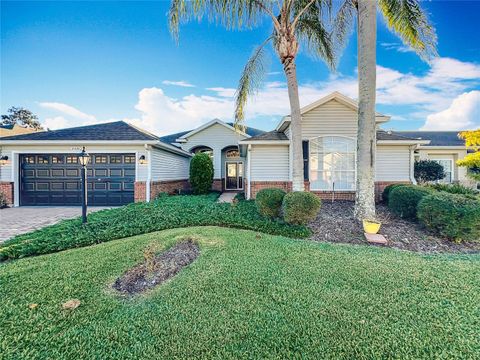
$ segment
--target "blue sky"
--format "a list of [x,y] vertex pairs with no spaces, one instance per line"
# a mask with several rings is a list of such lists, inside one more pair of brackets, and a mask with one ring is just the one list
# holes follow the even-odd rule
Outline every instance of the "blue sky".
[[[1,1],[1,114],[11,106],[23,106],[38,114],[42,122],[51,129],[113,120],[124,119],[159,134],[164,134],[195,127],[215,117],[231,122],[233,113],[233,94],[242,69],[255,46],[262,42],[270,32],[270,22],[250,31],[228,31],[219,25],[194,22],[181,26],[179,45],[171,38],[167,24],[168,1],[128,2],[124,1],[46,2]],[[423,129],[440,130],[474,128],[480,127],[480,47],[478,21],[480,1],[432,1],[422,3],[437,30],[439,56],[428,65],[406,48],[394,34],[390,33],[379,15],[377,53],[377,110],[392,115],[392,120],[384,127],[394,129]],[[313,59],[302,51],[298,57],[297,64],[301,103],[305,105],[335,90],[357,98],[356,65],[356,42],[353,34],[340,60],[337,71],[333,73],[321,62]],[[247,125],[268,130],[273,129],[281,116],[288,113],[288,101],[284,75],[278,60],[272,52],[270,72],[265,80],[265,86],[249,104],[247,111]]]

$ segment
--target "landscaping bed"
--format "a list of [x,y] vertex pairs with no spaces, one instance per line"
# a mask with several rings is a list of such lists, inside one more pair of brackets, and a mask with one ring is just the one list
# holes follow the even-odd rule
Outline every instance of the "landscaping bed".
[[192,263],[199,256],[199,247],[191,240],[187,240],[181,242],[164,252],[158,255],[154,253],[154,249],[148,249],[144,252],[145,262],[132,268],[116,280],[112,287],[122,293],[132,295],[151,289],[161,284],[174,276],[184,267]]
[[[458,243],[442,238],[430,233],[419,224],[399,217],[394,214],[382,203],[377,206],[377,218],[382,224],[380,231],[388,240],[387,246],[412,251],[428,253],[444,252],[465,253],[473,253],[480,252],[480,242],[466,242]],[[324,201],[316,219],[309,224],[310,229],[314,232],[310,239],[317,241],[324,241],[338,243],[367,244],[364,236],[362,226],[356,222],[353,215],[354,203],[345,201],[337,201],[333,202]]]

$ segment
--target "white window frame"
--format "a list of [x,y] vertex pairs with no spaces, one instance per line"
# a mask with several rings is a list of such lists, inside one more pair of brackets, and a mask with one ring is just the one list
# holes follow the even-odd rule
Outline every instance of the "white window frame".
[[446,161],[450,162],[451,166],[450,165],[451,172],[450,170],[451,174],[450,182],[446,181],[446,177],[440,180],[437,180],[438,183],[442,183],[451,184],[454,182],[455,177],[454,164],[454,160],[450,158],[445,158],[441,159],[430,159],[440,164],[440,161]]
[[[349,191],[353,192],[356,191],[357,175],[357,146],[356,139],[352,137],[340,135],[333,134],[331,135],[325,135],[314,137],[308,139],[309,143],[309,172],[310,190],[317,191]],[[345,139],[352,140],[354,144],[353,146],[354,148],[353,155],[354,153],[354,170],[353,168],[354,176],[354,181],[353,188],[349,189],[337,188],[338,187],[327,189],[317,189],[312,186],[312,182],[310,181],[311,165],[312,148],[311,143],[313,141],[322,138],[341,138]],[[326,170],[319,171],[317,170],[318,173],[324,172]],[[318,151],[317,153],[316,155],[318,155]]]

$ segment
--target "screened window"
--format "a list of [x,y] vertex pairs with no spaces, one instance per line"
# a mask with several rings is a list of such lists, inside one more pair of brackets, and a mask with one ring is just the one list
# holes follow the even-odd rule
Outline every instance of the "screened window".
[[439,182],[444,183],[451,183],[453,180],[453,161],[450,159],[441,159],[437,160],[432,160],[443,166],[445,177],[441,180],[439,180]]
[[356,172],[355,168],[356,148],[355,140],[344,137],[326,136],[310,140],[310,157],[309,161],[310,169],[310,188],[313,190],[340,190],[351,191],[355,190],[355,186]]

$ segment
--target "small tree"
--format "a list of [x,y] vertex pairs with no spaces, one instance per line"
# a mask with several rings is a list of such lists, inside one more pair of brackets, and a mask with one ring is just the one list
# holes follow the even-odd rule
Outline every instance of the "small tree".
[[8,115],[2,115],[0,125],[10,125],[17,124],[38,130],[43,129],[39,121],[38,122],[38,117],[29,110],[21,107],[17,108],[18,107],[12,107],[8,109]]
[[417,181],[422,184],[427,182],[439,180],[443,179],[445,176],[445,174],[443,166],[437,162],[432,160],[421,160],[415,162],[414,167],[414,176]]
[[195,194],[206,194],[210,191],[212,186],[214,173],[213,164],[212,160],[208,154],[204,153],[198,153],[191,159],[190,166],[190,183]]
[[467,175],[475,180],[480,181],[480,129],[476,130],[460,132],[459,137],[465,140],[466,146],[471,148],[474,152],[469,154],[463,159],[457,161],[457,165],[464,167],[468,169]]

